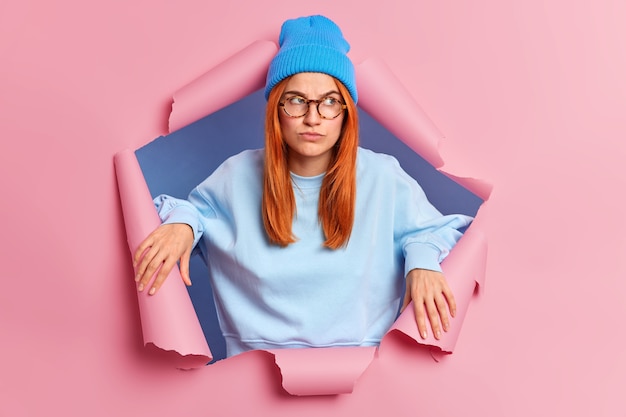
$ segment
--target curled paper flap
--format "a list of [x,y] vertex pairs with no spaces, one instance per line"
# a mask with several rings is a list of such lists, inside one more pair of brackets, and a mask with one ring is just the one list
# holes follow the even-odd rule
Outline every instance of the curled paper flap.
[[476,179],[475,178],[459,177],[451,174],[442,169],[437,170],[449,178],[456,182],[479,197],[484,201],[488,200],[493,189],[492,185],[482,180]]
[[[183,357],[178,362],[180,368],[191,368],[204,365],[213,358],[185,286],[180,276],[179,268],[175,266],[157,294],[150,296],[147,291],[137,292],[144,342],[145,346],[150,343],[166,351],[174,351]],[[154,206],[153,201],[134,152],[126,150],[115,155],[114,160],[129,249],[132,254],[139,245],[161,222]]]
[[380,122],[386,129],[404,142],[432,165],[437,168],[442,166],[443,162],[438,150],[439,140],[444,137],[423,110],[389,69],[380,59],[368,59],[355,67],[359,95],[359,106]]
[[479,179],[456,176],[441,169],[444,163],[439,151],[439,145],[444,136],[420,106],[413,98],[384,62],[379,59],[369,58],[355,67],[359,92],[359,106],[368,113],[390,132],[407,145],[439,171],[485,201],[489,198],[492,188],[490,184]]
[[450,320],[451,325],[448,332],[443,332],[439,340],[435,339],[431,330],[425,340],[419,335],[415,319],[415,315],[412,301],[392,326],[389,332],[400,331],[413,338],[417,342],[424,345],[435,346],[445,352],[451,353],[454,349],[471,299],[478,284],[484,282],[487,252],[487,245],[485,237],[481,231],[472,225],[468,229],[448,256],[442,263],[442,269],[448,283],[455,297],[457,308],[455,317]]
[[289,394],[302,396],[311,395],[330,395],[351,393],[357,380],[373,360],[376,353],[377,347],[334,347],[332,348],[298,349],[284,349],[268,351],[275,355],[275,362],[280,369],[283,377],[282,386]]
[[256,41],[210,70],[175,93],[169,121],[169,131],[173,132],[198,120],[224,107],[237,101],[264,86],[268,66],[277,51],[276,43],[269,41]]

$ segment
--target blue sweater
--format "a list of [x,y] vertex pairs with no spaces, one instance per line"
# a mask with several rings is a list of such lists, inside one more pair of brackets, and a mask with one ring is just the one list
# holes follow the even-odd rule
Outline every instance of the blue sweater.
[[187,223],[193,228],[195,252],[199,250],[208,266],[221,329],[226,341],[228,356],[255,349],[377,345],[396,318],[404,292],[404,277],[411,269],[420,268],[440,271],[440,263],[462,235],[457,229],[468,225],[473,218],[463,215],[442,216],[429,202],[418,183],[403,171],[395,158],[359,147],[357,163],[357,188],[354,226],[348,245],[337,250],[323,248],[324,236],[318,221],[318,198],[323,175],[312,177],[292,176],[297,211],[292,230],[298,241],[284,248],[269,244],[261,218],[263,150],[249,150],[229,158],[183,200],[161,195],[154,200],[163,223]]

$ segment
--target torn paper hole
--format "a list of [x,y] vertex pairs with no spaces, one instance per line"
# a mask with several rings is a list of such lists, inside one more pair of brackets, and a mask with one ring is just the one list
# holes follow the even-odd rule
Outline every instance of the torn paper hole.
[[[177,132],[183,129],[199,129],[206,116],[241,100],[254,100],[254,92],[262,87],[267,66],[276,49],[274,43],[258,41],[176,93],[170,121],[170,131]],[[444,165],[437,147],[442,136],[435,126],[385,66],[380,61],[370,60],[356,67],[360,99],[359,106],[405,144],[436,168]],[[184,358],[190,358],[187,368],[197,366],[198,357],[205,358],[208,363],[213,357],[186,289],[176,269],[156,296],[149,297],[139,292],[141,318],[145,343],[151,343],[163,349],[177,351]],[[293,395],[313,395],[351,392],[355,382],[375,357],[375,348],[345,348],[356,351],[342,357],[347,350],[332,348],[328,349],[288,349],[272,352],[283,375],[283,387]],[[391,328],[389,332],[401,331],[421,344],[435,346],[445,352],[452,352],[477,283],[483,280],[486,255],[486,242],[479,228],[479,223],[475,221],[441,266],[457,298],[458,313],[453,322],[452,330],[440,340],[419,338],[411,307],[407,308]],[[134,151],[119,152],[115,159],[129,245],[131,253],[142,239],[159,224],[151,197],[165,191],[158,189],[148,191],[144,176],[144,166],[139,167]],[[205,136],[213,151],[199,152],[193,148],[192,153],[201,158],[204,173],[195,173],[201,178],[188,180],[192,188],[212,171],[209,161],[213,157],[218,164],[226,158],[217,152],[233,141],[219,141],[223,136]],[[488,198],[490,186],[481,180],[457,178],[447,173],[448,177],[463,185],[462,189],[477,196],[476,212],[482,201]],[[238,144],[246,148],[262,146],[262,123],[263,105],[258,105],[258,132],[232,136],[253,137],[260,142]],[[171,171],[191,172],[189,160],[166,151],[168,157],[178,159],[181,166]],[[162,146],[168,137],[157,140],[136,152],[140,154],[147,147]],[[436,202],[437,196],[424,187],[430,200],[444,212]],[[377,140],[373,138],[364,146],[376,150]],[[339,371],[327,365],[339,362],[346,364]],[[297,363],[313,364],[315,373]],[[165,310],[170,321],[162,321]],[[420,184],[424,186],[421,176],[417,174]],[[137,219],[152,219],[143,223]],[[449,212],[464,212],[453,209]],[[367,135],[363,132],[363,143]]]

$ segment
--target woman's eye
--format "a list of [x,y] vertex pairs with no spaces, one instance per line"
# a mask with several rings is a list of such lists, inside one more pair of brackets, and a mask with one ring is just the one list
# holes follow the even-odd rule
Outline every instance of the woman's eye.
[[326,106],[333,106],[337,104],[338,102],[338,100],[334,98],[330,97],[329,97],[322,99],[322,104]]
[[304,98],[297,96],[295,96],[288,99],[289,102],[294,105],[301,105],[306,103],[306,101]]

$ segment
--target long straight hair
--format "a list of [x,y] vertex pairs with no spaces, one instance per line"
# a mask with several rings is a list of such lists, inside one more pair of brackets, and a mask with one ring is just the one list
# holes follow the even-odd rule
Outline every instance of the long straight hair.
[[[356,105],[344,85],[335,79],[338,88],[347,106],[339,139],[333,149],[330,163],[322,182],[318,207],[318,217],[325,236],[324,246],[334,250],[347,245],[353,227],[356,195],[356,160],[358,144],[358,117]],[[262,212],[264,226],[270,242],[284,247],[295,242],[298,238],[292,234],[292,225],[296,210],[296,206],[288,164],[288,148],[282,136],[278,113],[280,101],[288,79],[284,79],[276,85],[269,94],[266,112],[265,127],[265,161]]]

